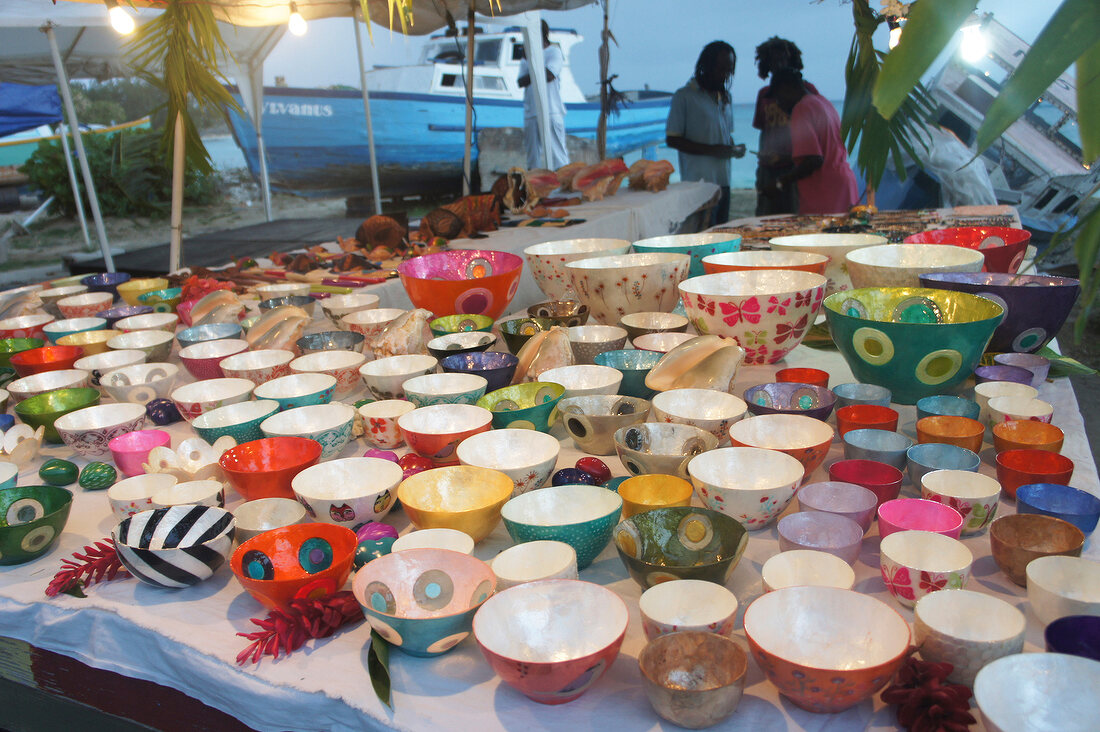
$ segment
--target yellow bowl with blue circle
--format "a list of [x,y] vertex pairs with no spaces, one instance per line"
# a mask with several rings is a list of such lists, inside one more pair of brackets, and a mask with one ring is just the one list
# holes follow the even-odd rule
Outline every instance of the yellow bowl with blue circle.
[[506,387],[491,392],[478,399],[476,405],[493,411],[492,428],[532,429],[547,433],[558,418],[558,403],[566,391],[563,385],[550,382],[532,382]]

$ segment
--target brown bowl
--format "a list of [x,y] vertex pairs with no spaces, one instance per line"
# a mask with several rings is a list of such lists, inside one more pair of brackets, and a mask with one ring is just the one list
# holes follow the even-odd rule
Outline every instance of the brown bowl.
[[992,427],[994,447],[997,454],[1010,450],[1023,449],[1037,449],[1060,453],[1063,447],[1064,433],[1060,428],[1052,424],[1029,420],[1014,420],[996,424]]
[[705,728],[719,723],[736,709],[742,696],[748,663],[747,655],[735,641],[712,633],[683,631],[657,637],[644,648],[638,658],[645,692],[657,714],[676,725],[691,729]]
[[942,415],[935,415],[919,419],[916,424],[916,429],[919,443],[941,443],[955,445],[977,453],[981,451],[986,426],[978,420],[960,416]]
[[554,324],[564,327],[572,327],[586,324],[590,315],[588,306],[575,301],[565,300],[557,300],[538,303],[527,308],[528,316],[532,318],[542,318],[552,320]]
[[1026,567],[1033,560],[1040,557],[1055,555],[1080,557],[1085,537],[1082,531],[1068,522],[1049,516],[1037,514],[1012,514],[997,519],[990,525],[990,540],[993,557],[999,568],[1017,585],[1026,587]]

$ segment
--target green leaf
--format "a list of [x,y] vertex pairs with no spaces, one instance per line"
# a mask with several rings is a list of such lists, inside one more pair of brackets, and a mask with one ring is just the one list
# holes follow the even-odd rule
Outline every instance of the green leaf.
[[1076,70],[1078,120],[1083,150],[1083,160],[1088,161],[1100,160],[1100,42],[1098,42],[1077,59]]
[[921,77],[951,39],[956,31],[977,6],[977,0],[921,0],[910,5],[910,15],[902,33],[900,43],[887,54],[874,88],[873,102],[879,113],[888,119],[892,118]]
[[83,591],[84,583],[79,580],[75,580],[62,589],[62,593],[73,597],[85,599],[87,596]]
[[[1066,69],[1087,51],[1097,45],[1100,34],[1100,4],[1095,0],[1064,0],[1017,68],[1005,83],[997,97],[986,113],[985,119],[977,135],[978,153],[982,152],[995,142],[1008,127],[1020,117]],[[1090,79],[1090,84],[1099,83]]]
[[392,710],[391,679],[388,667],[389,661],[389,644],[376,631],[372,630],[370,646],[368,650],[367,667],[373,689],[380,701]]
[[1050,376],[1055,377],[1074,375],[1093,375],[1098,372],[1076,360],[1057,353],[1052,349],[1048,347],[1044,347],[1035,352],[1036,354],[1047,358],[1051,361]]

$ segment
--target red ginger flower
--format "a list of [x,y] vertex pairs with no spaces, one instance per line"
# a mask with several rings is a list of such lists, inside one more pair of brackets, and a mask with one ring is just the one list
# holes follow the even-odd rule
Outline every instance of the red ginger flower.
[[252,641],[236,658],[238,664],[243,665],[251,659],[253,664],[258,663],[265,654],[277,659],[281,653],[286,655],[299,648],[308,640],[328,637],[344,625],[361,621],[364,617],[361,607],[351,591],[340,591],[317,599],[300,598],[291,601],[289,612],[278,609],[270,611],[265,619],[251,619],[261,630],[250,633],[238,633],[237,635]]
[[56,573],[45,591],[46,596],[53,597],[61,593],[77,592],[85,586],[114,579],[119,573],[123,577],[128,577],[129,573],[124,568],[119,559],[112,539],[107,538],[92,545],[85,546],[82,554],[78,552],[72,553],[75,560],[67,558],[61,561],[62,569]]
[[881,697],[883,702],[897,706],[896,716],[900,725],[912,732],[964,732],[977,721],[969,712],[969,700],[972,695],[970,688],[963,685],[946,683],[946,678],[954,668],[950,663],[932,663],[920,661],[910,656],[899,669],[893,684],[883,691]]

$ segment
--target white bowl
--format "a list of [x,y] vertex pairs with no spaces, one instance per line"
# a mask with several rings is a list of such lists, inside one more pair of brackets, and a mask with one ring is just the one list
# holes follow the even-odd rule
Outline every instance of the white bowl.
[[405,381],[414,377],[435,372],[439,363],[433,356],[414,354],[387,357],[363,364],[359,369],[359,374],[368,388],[375,397],[382,400],[403,398],[404,394],[402,386]]
[[309,296],[311,288],[310,283],[286,282],[260,285],[255,288],[260,300],[291,296]]
[[881,287],[921,287],[919,275],[930,273],[959,272],[979,272],[985,264],[985,258],[982,252],[963,247],[937,244],[885,244],[855,250],[846,255],[847,268],[854,288]]
[[256,386],[248,379],[220,378],[194,382],[179,387],[171,392],[170,397],[177,407],[184,419],[190,422],[204,412],[223,406],[248,400]]
[[178,314],[167,312],[155,312],[122,318],[115,323],[114,329],[126,332],[145,330],[158,330],[173,333],[179,321]]
[[402,469],[396,463],[378,458],[353,457],[325,462],[307,468],[293,477],[291,487],[299,501],[306,506],[312,519],[322,523],[330,523],[355,528],[372,521],[379,521],[388,514],[395,501],[396,489],[402,478]]
[[110,454],[108,444],[112,439],[126,433],[141,430],[146,420],[146,411],[144,405],[127,403],[109,403],[84,408],[63,415],[55,421],[54,426],[65,444],[84,457],[96,457]]
[[1005,422],[1017,420],[1029,420],[1050,423],[1053,415],[1053,406],[1042,399],[1011,396],[990,397],[987,405],[989,412],[990,424],[994,425]]
[[924,596],[934,591],[960,589],[964,587],[970,575],[973,562],[973,553],[960,541],[935,532],[906,530],[889,534],[880,541],[880,571],[890,593],[903,606],[912,607]]
[[683,343],[696,337],[696,333],[676,332],[663,332],[659,333],[651,333],[639,336],[631,342],[636,349],[652,351],[660,353],[667,353]]
[[562,398],[595,395],[613,395],[618,393],[624,375],[621,371],[607,366],[580,364],[549,369],[539,374],[539,381],[561,384],[566,388]]
[[59,389],[86,387],[91,385],[91,373],[83,369],[67,369],[42,372],[14,380],[7,385],[7,390],[11,396],[13,404],[36,395]]
[[738,605],[737,597],[725,587],[710,581],[687,579],[679,579],[657,584],[645,590],[638,601],[644,634],[648,640],[670,633],[686,631],[709,632],[728,637],[732,634]]
[[113,515],[117,521],[121,521],[130,516],[143,511],[155,508],[152,502],[152,496],[158,491],[175,485],[178,481],[175,476],[167,473],[155,473],[139,475],[121,480],[111,486],[107,490],[107,496]]
[[814,550],[797,549],[781,552],[771,557],[764,563],[761,570],[763,585],[766,592],[788,587],[810,585],[852,590],[855,579],[854,570],[846,561],[830,553]]
[[156,398],[168,398],[179,374],[179,367],[170,363],[141,363],[114,369],[104,374],[100,380],[102,388],[108,392],[113,399],[120,402],[130,402],[144,405]]
[[82,369],[92,374],[92,384],[99,384],[102,376],[112,370],[126,366],[143,363],[147,361],[148,354],[144,351],[136,349],[124,349],[122,350],[114,350],[83,357],[74,363],[74,368]]
[[690,255],[674,253],[646,253],[596,257],[566,263],[565,269],[569,272],[573,289],[581,302],[588,306],[593,318],[604,324],[617,323],[622,316],[636,312],[672,312],[679,299],[677,285],[688,276],[691,262]]
[[411,531],[395,540],[390,550],[394,552],[415,549],[425,548],[444,549],[458,552],[463,554],[472,555],[475,543],[472,537],[459,530],[447,528],[429,528]]
[[145,352],[149,361],[167,361],[175,336],[171,333],[160,331],[152,331],[146,330],[120,334],[111,338],[107,342],[108,348],[114,350],[139,350]]
[[550,300],[560,300],[573,299],[573,291],[569,273],[565,268],[565,263],[597,256],[626,254],[630,250],[631,244],[629,240],[609,238],[583,238],[544,242],[527,247],[524,254],[535,282]]
[[369,346],[372,339],[379,335],[390,323],[407,311],[395,308],[377,308],[353,311],[342,317],[339,326],[343,329],[359,333],[365,336],[366,340],[365,345]]
[[982,667],[998,658],[1022,652],[1025,638],[1026,620],[1023,613],[1007,602],[994,596],[966,590],[957,590],[949,592],[937,592],[926,595],[916,604],[914,612],[914,644],[919,647],[922,660],[935,663],[949,662],[954,668],[948,678],[951,682],[973,687],[975,677]]
[[691,425],[707,431],[719,438],[719,444],[728,443],[730,426],[744,417],[747,411],[747,404],[740,398],[729,393],[708,389],[681,388],[657,393],[653,398],[649,420]]
[[1083,557],[1059,556],[1045,556],[1032,560],[1026,567],[1028,601],[1033,613],[1044,626],[1059,618],[1074,615],[1100,615],[1100,563]]
[[236,541],[241,543],[263,532],[303,522],[306,517],[306,509],[298,501],[286,498],[274,497],[244,502],[233,511],[236,524]]
[[988,425],[991,417],[988,404],[991,399],[997,397],[1008,396],[1032,399],[1037,397],[1039,391],[1031,386],[1014,382],[995,381],[976,384],[974,388],[975,400],[979,405],[980,409],[979,420]]
[[154,508],[164,508],[180,505],[196,505],[218,507],[224,506],[224,486],[219,480],[194,480],[177,483],[157,490],[151,497]]
[[750,531],[762,529],[776,519],[786,508],[792,500],[805,472],[801,463],[791,456],[773,450],[751,447],[731,447],[712,450],[695,456],[688,464],[688,471],[696,492],[706,507],[722,512],[739,521]]
[[231,378],[246,378],[259,385],[290,373],[289,363],[295,359],[295,355],[292,351],[280,349],[260,349],[252,351],[247,351],[231,355],[221,361],[219,365],[225,375]]
[[560,443],[556,438],[547,433],[523,429],[497,429],[473,435],[460,442],[455,452],[461,464],[493,469],[505,473],[514,483],[513,497],[542,487],[550,478],[554,470],[560,450]]
[[1022,653],[1001,658],[990,663],[978,673],[973,685],[974,699],[988,732],[1095,732],[1100,713],[1100,662],[1083,657],[1051,653]]
[[484,394],[489,382],[485,377],[476,374],[462,373],[433,373],[414,377],[403,382],[402,387],[405,397],[417,407],[421,407],[442,404],[473,404]]
[[334,402],[332,403],[298,407],[280,412],[264,420],[260,427],[265,436],[297,436],[313,439],[321,444],[322,448],[321,460],[327,460],[339,454],[352,438],[352,427],[356,413],[354,408],[344,403]]
[[518,544],[503,551],[491,561],[490,565],[498,579],[497,592],[520,584],[547,579],[578,579],[576,551],[568,544],[560,541],[548,540],[537,540]]
[[366,293],[350,293],[352,294],[334,295],[320,301],[322,310],[332,323],[338,327],[342,327],[342,318],[353,312],[377,308],[380,300],[379,295]]
[[573,326],[566,329],[567,334],[575,361],[580,364],[593,364],[595,356],[603,352],[622,349],[625,344],[628,334],[626,330],[616,325],[589,324],[580,326]]
[[824,273],[828,281],[825,294],[829,295],[838,291],[852,289],[852,281],[847,271],[845,258],[846,254],[861,248],[887,244],[887,237],[871,234],[847,233],[822,233],[774,237],[768,242],[773,250],[806,252],[825,255],[830,258]]
[[358,373],[359,367],[366,363],[366,356],[361,352],[338,350],[316,352],[299,357],[290,362],[290,369],[292,373],[320,373],[332,375],[337,379],[336,396],[345,396],[355,390],[359,383]]

